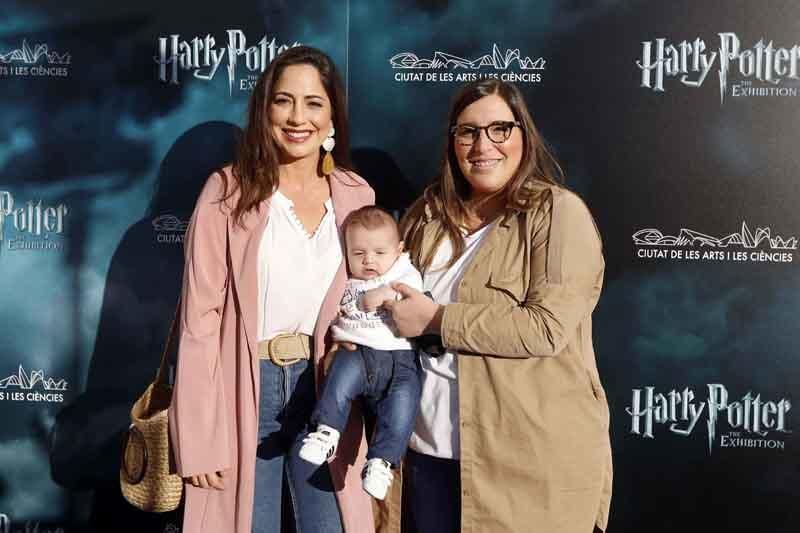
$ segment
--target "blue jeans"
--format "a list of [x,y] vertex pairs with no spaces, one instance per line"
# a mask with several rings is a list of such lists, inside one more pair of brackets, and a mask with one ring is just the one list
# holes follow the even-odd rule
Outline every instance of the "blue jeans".
[[458,460],[440,458],[419,453],[409,449],[406,455],[404,465],[403,505],[411,507],[404,520],[410,516],[412,524],[409,530],[415,533],[435,532],[440,533],[459,533],[461,529],[461,509],[460,464]]
[[307,360],[284,367],[280,367],[267,360],[260,360],[260,404],[257,453],[255,469],[255,490],[252,533],[275,533],[281,531],[282,487],[285,475],[291,499],[297,533],[340,533],[342,529],[340,513],[327,464],[316,466],[299,458],[298,453],[302,440],[308,434],[308,423],[315,401],[315,389],[313,367]]
[[414,350],[400,350],[384,351],[358,345],[355,351],[341,349],[337,351],[324,387],[323,393],[311,418],[313,424],[325,424],[341,432],[345,427],[353,400],[361,396],[366,400],[367,406],[375,412],[377,418],[374,432],[366,459],[381,458],[396,466],[405,452],[412,432],[419,407],[421,389],[420,372],[417,354]]

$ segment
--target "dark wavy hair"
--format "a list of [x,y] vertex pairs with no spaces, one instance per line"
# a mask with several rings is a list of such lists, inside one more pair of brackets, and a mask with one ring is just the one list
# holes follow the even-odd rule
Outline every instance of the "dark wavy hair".
[[[447,138],[445,152],[438,175],[424,190],[422,196],[408,209],[401,222],[401,233],[408,249],[420,268],[425,271],[430,265],[437,246],[445,236],[453,243],[453,254],[450,265],[464,252],[465,243],[461,230],[469,214],[467,203],[471,189],[458,164],[451,128],[455,125],[459,115],[469,105],[486,96],[497,95],[504,100],[521,126],[523,138],[523,152],[519,166],[512,177],[499,193],[504,195],[506,211],[523,211],[533,209],[536,204],[537,182],[560,186],[565,180],[564,173],[536,127],[520,90],[513,84],[496,79],[485,79],[466,84],[454,95],[449,112],[446,132]],[[426,221],[426,208],[432,216],[441,220],[443,230],[436,238],[435,244],[423,257],[421,248],[422,228]]]
[[247,124],[239,140],[232,168],[234,184],[229,183],[226,176],[223,195],[226,200],[238,189],[240,196],[232,214],[235,221],[240,224],[243,216],[273,194],[278,185],[279,148],[271,132],[271,123],[269,117],[269,106],[272,99],[274,87],[286,67],[293,65],[311,65],[317,70],[332,107],[332,120],[336,133],[336,143],[332,153],[337,167],[349,170],[352,166],[349,150],[349,135],[345,94],[343,84],[332,59],[322,51],[308,46],[298,46],[289,49],[278,55],[258,79],[249,102]]

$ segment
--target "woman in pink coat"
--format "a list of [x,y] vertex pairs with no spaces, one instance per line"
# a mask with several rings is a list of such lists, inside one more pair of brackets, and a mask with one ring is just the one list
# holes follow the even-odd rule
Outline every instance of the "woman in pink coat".
[[351,210],[374,203],[374,192],[359,176],[345,169],[349,163],[345,102],[341,82],[329,57],[314,48],[295,47],[279,55],[259,79],[251,98],[247,125],[234,164],[210,176],[198,200],[186,238],[178,363],[169,425],[178,473],[186,479],[184,533],[280,532],[282,483],[286,478],[298,533],[374,533],[371,503],[361,488],[359,475],[364,462],[365,445],[360,413],[353,413],[335,459],[319,468],[298,458],[297,451],[305,434],[321,377],[322,360],[330,347],[327,333],[344,290],[346,275],[338,226]]

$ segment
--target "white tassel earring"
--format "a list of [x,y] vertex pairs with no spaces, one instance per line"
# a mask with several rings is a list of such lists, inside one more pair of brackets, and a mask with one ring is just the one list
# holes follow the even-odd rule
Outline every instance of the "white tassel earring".
[[328,175],[332,173],[335,167],[335,163],[332,155],[332,151],[335,146],[335,141],[334,137],[335,133],[335,128],[332,126],[328,135],[322,144],[322,148],[326,151],[322,163],[322,172],[324,175]]

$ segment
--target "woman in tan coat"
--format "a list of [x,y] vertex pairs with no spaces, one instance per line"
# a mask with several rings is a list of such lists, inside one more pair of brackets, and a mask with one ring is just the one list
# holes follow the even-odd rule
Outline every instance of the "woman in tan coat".
[[449,117],[447,150],[440,175],[408,212],[403,222],[405,241],[434,299],[404,286],[395,287],[405,299],[387,304],[402,336],[432,334],[441,336],[440,354],[423,356],[423,389],[420,412],[406,459],[404,520],[412,520],[416,531],[487,533],[589,533],[606,528],[611,494],[611,458],[607,399],[599,379],[592,343],[591,315],[600,295],[604,266],[600,239],[589,211],[579,197],[559,185],[563,173],[543,143],[517,87],[498,80],[482,80],[465,86],[455,97]]

